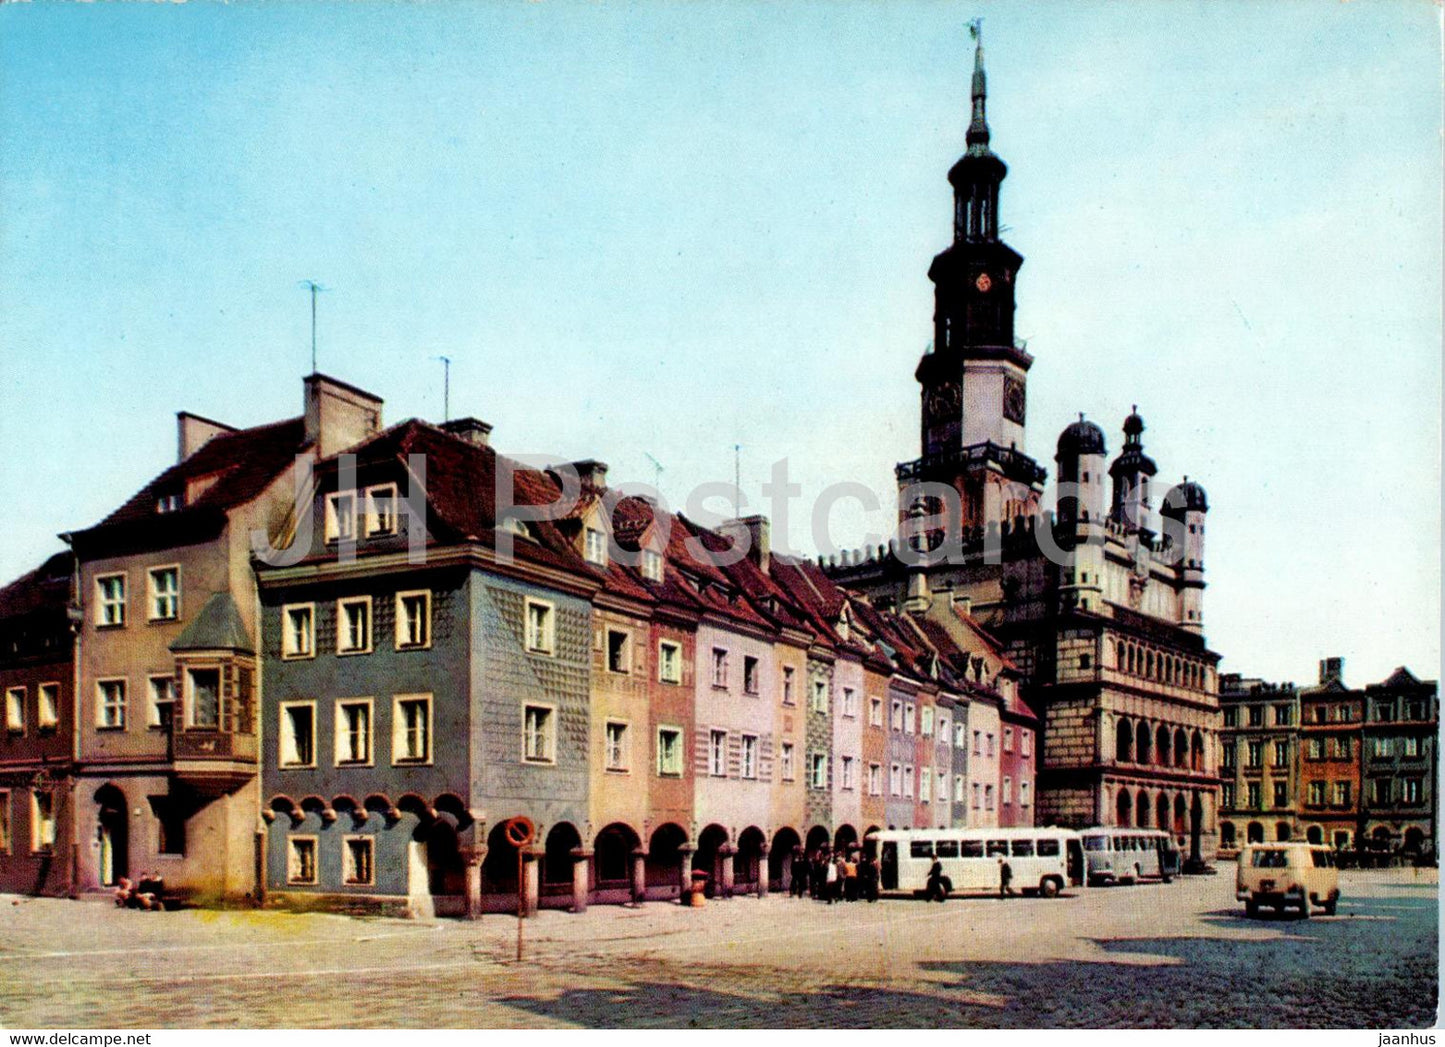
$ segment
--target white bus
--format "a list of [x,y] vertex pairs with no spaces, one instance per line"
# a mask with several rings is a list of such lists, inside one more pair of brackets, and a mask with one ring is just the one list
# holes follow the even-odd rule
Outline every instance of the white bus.
[[1090,884],[1113,883],[1135,883],[1142,879],[1158,879],[1168,884],[1180,871],[1180,853],[1171,834],[1160,830],[1096,827],[1081,831]]
[[943,874],[951,883],[951,893],[999,892],[1003,866],[1009,865],[1011,889],[1053,898],[1066,887],[1085,885],[1085,862],[1079,833],[1059,828],[986,828],[982,829],[882,830],[868,834],[864,844],[868,854],[879,857],[882,892],[925,895],[929,872],[935,858],[941,863]]

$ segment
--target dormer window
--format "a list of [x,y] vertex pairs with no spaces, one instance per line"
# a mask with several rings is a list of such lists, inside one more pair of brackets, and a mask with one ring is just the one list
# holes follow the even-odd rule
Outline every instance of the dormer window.
[[366,492],[366,532],[368,536],[386,535],[395,533],[397,528],[396,497],[396,484],[386,484],[368,488]]
[[508,517],[501,525],[512,534],[529,540],[536,541],[537,537],[532,526],[528,521],[514,517]]
[[325,510],[325,540],[329,543],[356,540],[356,532],[357,500],[355,492],[347,491],[327,495]]
[[602,530],[592,527],[587,527],[585,531],[584,548],[584,557],[590,563],[600,566],[606,566],[608,562],[608,555],[606,535]]
[[663,578],[663,557],[659,551],[645,548],[642,552],[641,565],[641,572],[644,578],[656,582],[661,582]]
[[183,502],[181,494],[177,492],[171,492],[158,496],[156,510],[158,514],[163,514],[177,511],[182,508]]

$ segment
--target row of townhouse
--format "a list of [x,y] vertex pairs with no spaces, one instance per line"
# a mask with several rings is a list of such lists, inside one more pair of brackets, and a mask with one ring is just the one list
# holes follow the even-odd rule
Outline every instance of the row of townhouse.
[[[723,894],[783,887],[794,850],[852,846],[874,827],[1033,824],[1037,718],[1019,698],[1019,672],[962,606],[889,614],[832,584],[815,564],[770,553],[767,521],[757,516],[710,528],[609,489],[601,462],[540,471],[496,454],[486,424],[466,418],[439,427],[415,420],[383,429],[381,400],[332,378],[309,376],[302,417],[243,431],[181,413],[178,461],[97,526],[67,535],[71,550],[0,592],[7,726],[0,751],[0,889],[76,894],[151,872],[196,899],[266,898],[282,903],[473,915],[525,903],[582,909],[594,902],[677,897],[698,870]],[[519,852],[504,833],[509,819],[530,819],[536,838]]]
[[1221,849],[1230,853],[1246,842],[1301,839],[1363,854],[1428,858],[1438,854],[1438,685],[1418,679],[1405,668],[1396,669],[1385,681],[1353,689],[1343,682],[1343,658],[1322,659],[1318,685],[1305,688],[1231,675],[1222,676],[1220,696],[1224,724],[1221,735]]

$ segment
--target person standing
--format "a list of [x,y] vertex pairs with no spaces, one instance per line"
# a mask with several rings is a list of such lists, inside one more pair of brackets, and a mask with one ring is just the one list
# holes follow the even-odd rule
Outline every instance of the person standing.
[[1010,864],[1000,856],[1000,899],[1012,893],[1011,887],[1012,873]]
[[791,864],[791,871],[790,896],[797,898],[802,898],[807,894],[809,881],[809,865],[801,847],[794,849]]
[[935,856],[927,876],[925,898],[930,901],[935,900],[942,902],[946,899],[947,893],[943,885],[943,869],[941,861]]
[[843,866],[844,878],[844,897],[846,901],[851,902],[857,901],[859,896],[858,863],[855,856],[851,854],[844,858]]
[[833,904],[836,899],[836,894],[839,884],[838,865],[824,856],[823,892],[829,905]]

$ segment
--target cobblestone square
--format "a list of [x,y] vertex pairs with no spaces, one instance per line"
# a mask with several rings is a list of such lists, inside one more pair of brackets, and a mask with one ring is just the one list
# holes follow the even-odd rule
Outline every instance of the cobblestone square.
[[658,903],[641,908],[595,907],[582,916],[546,910],[524,926],[524,961],[516,963],[516,920],[493,915],[475,923],[204,910],[151,914],[92,903],[4,896],[0,916],[0,1023],[12,1028],[179,1027],[1331,1027],[1408,1028],[1434,1024],[1438,981],[1438,886],[1434,869],[1346,873],[1337,917],[1245,919],[1233,896],[1233,866],[1222,864],[1218,875],[1158,884],[1073,891],[1059,899],[952,899],[941,906],[903,899],[829,906],[785,897],[718,899],[699,910]]

